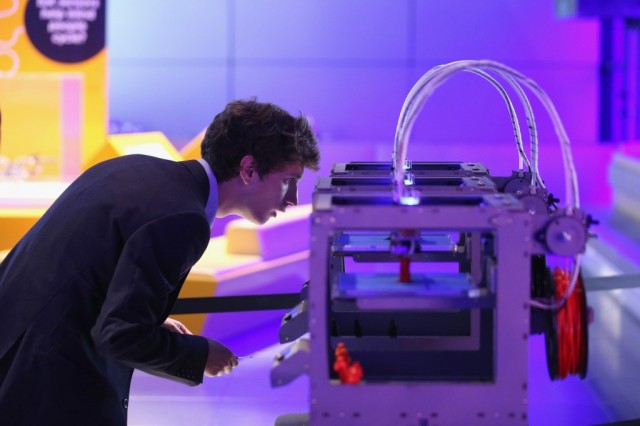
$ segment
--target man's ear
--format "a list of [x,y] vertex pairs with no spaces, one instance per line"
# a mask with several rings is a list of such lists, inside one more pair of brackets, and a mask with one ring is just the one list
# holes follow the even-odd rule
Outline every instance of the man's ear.
[[245,155],[240,162],[240,172],[239,174],[242,180],[247,185],[253,177],[257,175],[257,165],[255,160],[253,156],[249,155]]

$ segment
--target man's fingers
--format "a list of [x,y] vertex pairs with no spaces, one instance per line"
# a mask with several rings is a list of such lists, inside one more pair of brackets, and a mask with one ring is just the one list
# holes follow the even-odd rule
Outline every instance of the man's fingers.
[[167,318],[163,324],[162,326],[165,328],[169,329],[170,331],[175,332],[182,334],[188,334],[192,335],[193,334],[185,325],[178,321],[171,318]]
[[176,326],[179,332],[183,334],[192,334],[188,329],[188,328],[181,323],[176,321]]
[[224,375],[229,374],[232,372],[232,367],[226,366],[227,367],[223,367],[216,375],[218,377],[220,377]]

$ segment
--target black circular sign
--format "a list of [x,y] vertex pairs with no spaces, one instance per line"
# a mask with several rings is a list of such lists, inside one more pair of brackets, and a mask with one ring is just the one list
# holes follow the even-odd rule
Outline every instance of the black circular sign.
[[45,56],[55,61],[66,63],[75,63],[84,61],[91,58],[103,49],[105,44],[105,6],[106,0],[29,0],[26,7],[25,16],[25,23],[26,31],[33,45]]

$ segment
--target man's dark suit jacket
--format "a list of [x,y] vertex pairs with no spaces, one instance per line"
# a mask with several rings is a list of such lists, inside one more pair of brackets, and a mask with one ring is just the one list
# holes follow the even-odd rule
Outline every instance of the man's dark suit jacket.
[[195,161],[175,162],[139,155],[131,155],[104,162],[88,170],[69,187],[15,247],[0,266],[0,425],[126,425],[129,385],[134,368],[192,385],[201,383],[208,353],[208,343],[203,337],[173,333],[160,326],[168,316],[189,270],[201,256],[209,242],[210,227],[204,211],[209,192],[209,182],[203,167]]

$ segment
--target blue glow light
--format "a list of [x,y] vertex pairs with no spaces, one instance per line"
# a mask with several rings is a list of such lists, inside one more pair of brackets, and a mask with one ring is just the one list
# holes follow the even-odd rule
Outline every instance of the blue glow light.
[[411,206],[420,204],[420,198],[416,196],[402,196],[399,201],[401,205],[409,205]]

